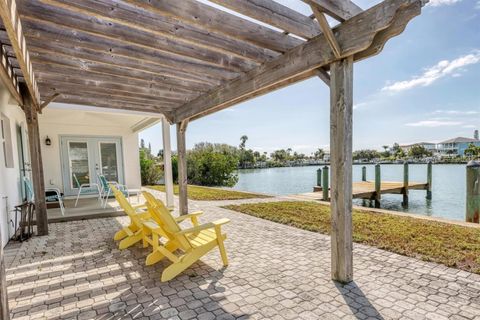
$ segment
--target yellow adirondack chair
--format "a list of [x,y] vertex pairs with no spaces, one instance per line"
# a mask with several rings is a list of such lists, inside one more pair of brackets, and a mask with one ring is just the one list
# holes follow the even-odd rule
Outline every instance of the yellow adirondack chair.
[[[190,218],[194,222],[199,213],[180,217],[175,219],[162,203],[147,192],[142,192],[147,201],[147,205],[153,217],[161,221],[155,225],[148,223],[144,223],[144,227],[148,229],[153,237],[147,241],[153,245],[153,252],[146,258],[146,264],[150,265],[159,261],[166,257],[173,263],[162,272],[161,281],[169,281],[189,267],[207,253],[218,246],[224,266],[228,266],[228,261],[224,243],[227,234],[221,234],[221,226],[231,220],[225,218],[212,222],[200,225],[198,223],[191,228],[182,230],[177,222]],[[159,241],[159,237],[165,237],[168,241],[164,244]],[[181,253],[179,255],[175,254],[177,250]]]
[[117,241],[121,240],[119,244],[119,249],[125,249],[133,245],[138,242],[143,240],[143,247],[147,246],[146,236],[148,236],[148,230],[144,230],[143,223],[147,222],[152,225],[157,223],[152,218],[149,211],[137,211],[138,208],[146,207],[145,205],[133,207],[127,200],[122,192],[112,185],[111,189],[117,201],[124,211],[130,218],[130,224],[117,232],[114,236],[114,240]]

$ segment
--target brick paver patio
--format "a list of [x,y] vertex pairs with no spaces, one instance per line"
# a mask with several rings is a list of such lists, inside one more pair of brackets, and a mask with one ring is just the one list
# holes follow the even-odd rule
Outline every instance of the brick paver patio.
[[228,235],[226,245],[231,264],[223,270],[218,251],[211,252],[186,272],[168,283],[160,283],[160,274],[167,262],[148,267],[144,265],[144,258],[150,251],[137,246],[123,251],[118,250],[112,238],[115,231],[128,222],[127,218],[110,218],[51,224],[49,237],[36,237],[20,246],[7,247],[7,276],[11,311],[15,319],[235,319],[480,319],[480,276],[440,265],[421,261],[361,245],[354,245],[354,283],[343,286],[330,281],[330,245],[328,236],[293,228],[219,208],[220,203],[191,201],[191,209],[205,209],[203,222],[226,216],[233,221],[224,228]]

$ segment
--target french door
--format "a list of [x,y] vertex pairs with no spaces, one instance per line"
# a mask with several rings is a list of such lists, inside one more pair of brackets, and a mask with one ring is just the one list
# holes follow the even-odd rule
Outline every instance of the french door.
[[[62,136],[61,141],[62,170],[64,190],[65,195],[76,195],[79,189],[82,184],[92,184],[99,183],[98,175],[104,175],[108,181],[115,181],[124,184],[121,138],[115,137],[96,137],[74,136]],[[96,187],[82,188],[82,194],[98,192]]]

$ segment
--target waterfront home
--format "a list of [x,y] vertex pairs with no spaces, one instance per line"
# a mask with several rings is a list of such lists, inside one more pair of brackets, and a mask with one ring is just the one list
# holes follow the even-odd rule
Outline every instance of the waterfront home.
[[459,156],[463,156],[466,150],[471,143],[476,146],[480,146],[480,139],[461,137],[457,137],[455,138],[449,139],[441,142],[437,144],[437,151],[440,156],[444,157]]
[[403,145],[400,145],[400,147],[407,155],[408,153],[412,147],[416,146],[420,146],[427,150],[427,151],[431,151],[433,154],[436,150],[436,145],[435,143],[427,142],[421,142],[417,143]]

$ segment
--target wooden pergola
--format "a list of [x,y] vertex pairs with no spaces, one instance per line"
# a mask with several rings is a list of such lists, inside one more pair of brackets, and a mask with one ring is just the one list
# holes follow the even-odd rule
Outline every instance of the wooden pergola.
[[[43,235],[48,233],[40,142],[38,131],[38,115],[50,101],[163,114],[170,124],[176,124],[179,162],[180,213],[188,212],[185,138],[188,122],[308,78],[319,77],[330,87],[331,204],[332,218],[332,278],[345,283],[352,280],[352,104],[353,63],[379,53],[388,39],[401,33],[412,18],[419,15],[426,0],[387,0],[364,11],[349,0],[301,0],[311,7],[312,16],[307,16],[271,0],[210,0],[214,5],[192,0],[0,0],[0,14],[2,22],[0,26],[1,60],[0,76],[12,95],[23,109],[27,117],[36,205],[38,234]],[[328,16],[340,22],[332,29],[327,21]]]

